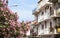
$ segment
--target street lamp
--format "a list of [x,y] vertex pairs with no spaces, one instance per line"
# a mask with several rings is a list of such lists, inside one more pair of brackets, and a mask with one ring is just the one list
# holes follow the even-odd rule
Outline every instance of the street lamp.
[[19,5],[13,5],[11,6],[7,6],[10,7],[17,7]]

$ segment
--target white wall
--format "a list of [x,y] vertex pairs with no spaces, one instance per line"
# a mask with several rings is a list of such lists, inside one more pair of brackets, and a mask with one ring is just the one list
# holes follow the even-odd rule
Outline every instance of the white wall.
[[[50,32],[50,27],[49,29],[50,25],[50,21],[48,20],[47,19],[47,23],[46,26],[47,24],[47,28],[45,28],[45,25],[44,25],[44,29],[42,31],[41,27],[41,23],[40,25],[38,27],[38,35],[40,35],[49,34]],[[44,22],[43,22],[42,23],[43,24],[45,24]]]
[[43,35],[44,33],[44,29],[42,29],[42,23],[44,27],[44,22],[43,22],[39,25],[38,30],[38,35]]
[[44,29],[44,34],[49,34],[50,30],[49,26],[50,28],[50,21],[48,19],[47,24],[47,28]]
[[41,11],[40,14],[38,16],[38,22],[45,21],[43,20],[50,19],[50,10],[48,8],[47,12],[44,12],[44,15],[41,15]]
[[44,34],[44,30],[41,29],[41,23],[38,28],[38,35],[43,35]]

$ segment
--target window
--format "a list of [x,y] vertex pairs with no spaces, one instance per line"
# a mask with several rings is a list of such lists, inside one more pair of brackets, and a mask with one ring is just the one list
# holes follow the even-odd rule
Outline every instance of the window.
[[53,15],[54,13],[53,9],[52,8],[51,6],[50,9],[50,15]]
[[56,3],[55,5],[56,9],[59,9],[60,7],[60,3]]
[[41,28],[42,29],[44,29],[44,25],[42,23]]
[[46,13],[48,8],[49,10],[49,6],[47,6],[45,7],[45,11]]
[[58,8],[60,8],[60,3],[58,3]]
[[54,32],[54,30],[52,26],[52,22],[50,22],[50,32]]
[[46,6],[46,9],[49,9],[49,6]]
[[58,22],[60,25],[60,18],[58,18]]
[[52,27],[52,22],[50,22],[50,27]]
[[43,13],[45,12],[41,12],[41,15],[45,14]]
[[47,21],[45,21],[45,28],[47,28]]

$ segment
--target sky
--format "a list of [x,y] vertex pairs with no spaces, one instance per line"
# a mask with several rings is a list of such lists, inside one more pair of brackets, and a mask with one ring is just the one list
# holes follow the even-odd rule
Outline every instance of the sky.
[[[17,13],[19,17],[20,18],[17,20],[22,21],[24,20],[25,21],[33,21],[34,19],[34,15],[31,14],[34,12],[32,12],[37,6],[37,1],[39,0],[9,0],[8,7],[9,5],[9,7],[13,12],[17,12]],[[17,7],[13,6],[15,5],[19,5]]]

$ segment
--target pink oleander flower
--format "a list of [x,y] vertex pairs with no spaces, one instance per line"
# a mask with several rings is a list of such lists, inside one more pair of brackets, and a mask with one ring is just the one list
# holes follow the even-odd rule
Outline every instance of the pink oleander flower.
[[5,18],[5,20],[8,20],[8,18]]
[[10,31],[10,28],[7,28],[8,31]]
[[10,20],[10,25],[15,26],[15,22]]
[[2,10],[3,12],[3,8],[0,8]]

